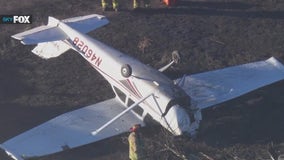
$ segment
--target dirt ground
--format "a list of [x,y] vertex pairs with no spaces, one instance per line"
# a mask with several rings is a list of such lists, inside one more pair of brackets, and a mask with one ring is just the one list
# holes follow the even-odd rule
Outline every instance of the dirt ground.
[[[182,63],[169,70],[165,74],[173,79],[184,74],[191,74],[259,60],[264,60],[273,56],[284,64],[284,2],[277,0],[185,0],[175,7],[166,7],[155,0],[151,2],[152,8],[133,11],[129,0],[120,0],[121,10],[117,13],[112,11],[102,12],[99,0],[71,0],[67,1],[59,0],[46,1],[36,0],[8,1],[0,1],[0,15],[19,14],[29,14],[33,16],[33,25],[0,25],[0,143],[52,118],[65,112],[104,100],[114,96],[107,82],[79,55],[72,50],[57,58],[46,60],[41,59],[29,51],[35,46],[24,46],[9,36],[40,25],[46,24],[48,16],[53,16],[60,19],[96,13],[106,15],[111,22],[106,26],[90,33],[91,36],[105,43],[154,67],[158,68],[167,62],[172,50],[179,50],[182,55]],[[186,137],[172,137],[160,127],[155,125],[144,128],[143,132],[148,159],[182,159],[176,155],[185,155],[188,159],[245,160],[271,159],[268,153],[275,146],[284,142],[284,81],[263,88],[231,101],[203,111],[203,119],[198,136],[194,140]],[[40,158],[37,160],[91,160],[128,159],[127,133],[119,136],[53,155]],[[144,40],[150,42],[144,51],[137,45]],[[8,159],[3,152],[0,152],[0,159]]]

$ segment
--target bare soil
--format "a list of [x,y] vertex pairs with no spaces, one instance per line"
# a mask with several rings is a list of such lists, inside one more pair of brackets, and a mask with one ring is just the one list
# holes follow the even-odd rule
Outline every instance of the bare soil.
[[[87,0],[71,0],[67,1],[59,0],[48,1],[34,0],[8,1],[0,1],[0,14],[4,15],[15,14],[32,14],[34,23],[30,25],[0,25],[0,143],[52,118],[65,112],[104,100],[114,96],[108,83],[86,62],[77,53],[70,51],[57,58],[46,60],[41,59],[30,52],[33,46],[24,46],[9,36],[40,25],[46,24],[48,15],[60,19],[96,13],[106,15],[110,21],[108,25],[90,33],[91,36],[109,45],[154,67],[158,68],[167,62],[173,50],[179,50],[182,55],[182,63],[170,69],[165,74],[173,79],[184,74],[192,74],[265,59],[273,56],[284,63],[284,2],[277,0],[195,0],[190,1],[184,0],[176,7],[167,7],[159,3],[159,0],[152,0],[152,8],[133,11],[129,0],[120,0],[121,11],[117,12],[110,11],[102,12],[99,1]],[[173,137],[157,125],[147,127],[142,130],[148,159],[181,159],[178,154],[184,155],[190,159],[199,159],[236,160],[270,159],[268,153],[271,149],[284,141],[284,80],[258,90],[236,99],[203,111],[203,120],[198,136],[192,140],[186,137]],[[91,160],[128,159],[128,147],[126,139],[129,134],[124,134],[119,136],[53,155],[35,159],[42,160]],[[144,40],[151,42],[142,50],[138,45]],[[0,159],[9,159],[3,152],[0,152]]]

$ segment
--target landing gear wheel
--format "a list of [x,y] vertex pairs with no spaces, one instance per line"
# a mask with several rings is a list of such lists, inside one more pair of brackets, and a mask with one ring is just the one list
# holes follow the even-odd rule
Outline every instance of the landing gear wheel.
[[132,69],[129,64],[124,64],[121,68],[121,73],[123,77],[128,78],[130,75],[131,77],[132,71]]
[[175,49],[172,53],[172,59],[176,65],[177,64],[180,63],[180,55],[178,51],[176,50]]

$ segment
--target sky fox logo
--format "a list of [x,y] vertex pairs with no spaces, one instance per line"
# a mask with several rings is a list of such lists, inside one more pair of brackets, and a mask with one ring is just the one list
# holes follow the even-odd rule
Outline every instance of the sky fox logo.
[[32,16],[30,15],[1,15],[1,23],[4,24],[31,24],[32,22]]

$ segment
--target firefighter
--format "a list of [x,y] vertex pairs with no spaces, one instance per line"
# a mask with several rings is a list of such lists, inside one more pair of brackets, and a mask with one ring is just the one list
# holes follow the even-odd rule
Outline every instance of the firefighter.
[[[103,11],[107,11],[106,10],[109,6],[110,1],[108,0],[101,0],[102,7]],[[118,0],[112,0],[112,6],[115,11],[118,11],[118,7],[119,3],[118,5]]]
[[130,132],[131,132],[128,138],[129,146],[129,156],[130,160],[141,160],[144,156],[143,150],[143,146],[141,138],[139,131],[141,127],[141,125],[139,124],[135,124],[134,126],[130,128]]
[[141,1],[143,1],[144,6],[145,8],[149,8],[150,6],[150,0],[137,0],[133,0],[133,8],[135,9],[140,7],[141,3]]

